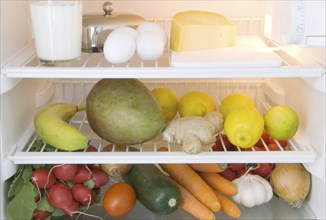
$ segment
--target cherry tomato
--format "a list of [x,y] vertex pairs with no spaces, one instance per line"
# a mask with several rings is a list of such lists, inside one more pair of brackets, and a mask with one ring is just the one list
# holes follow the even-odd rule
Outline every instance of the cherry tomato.
[[[237,148],[231,143],[230,142],[225,134],[222,134],[222,138],[226,149],[228,151],[233,151]],[[219,136],[217,136],[215,143],[212,148],[213,151],[224,151],[224,149],[222,143],[222,142]]]
[[103,208],[105,211],[109,216],[117,218],[117,217],[121,217],[129,213],[134,207],[136,203],[136,194],[132,186],[127,183],[120,182],[114,184],[107,190],[103,196],[102,200],[102,204]]
[[[261,136],[261,137],[265,143],[267,145],[269,141],[270,137],[266,131],[264,130]],[[262,142],[260,138],[259,141],[254,145],[258,147],[264,148],[263,142]]]
[[[286,140],[277,140],[278,143],[284,148],[286,148],[288,144],[288,141]],[[276,142],[274,138],[270,137],[268,141],[268,144],[276,144]]]
[[[257,151],[265,151],[267,150],[263,147],[253,146],[254,150]],[[246,148],[245,151],[253,151],[253,149],[251,148]]]
[[280,151],[280,149],[278,145],[276,144],[269,144],[267,145],[269,150],[272,151]]

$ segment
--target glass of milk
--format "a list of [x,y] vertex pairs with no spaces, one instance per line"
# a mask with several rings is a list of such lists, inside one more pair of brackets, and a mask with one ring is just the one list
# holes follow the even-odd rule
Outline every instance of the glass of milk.
[[35,1],[29,1],[30,12],[37,55],[43,65],[54,65],[61,62],[71,61],[79,58],[81,54],[82,22],[82,5],[81,1],[75,0],[39,0]]

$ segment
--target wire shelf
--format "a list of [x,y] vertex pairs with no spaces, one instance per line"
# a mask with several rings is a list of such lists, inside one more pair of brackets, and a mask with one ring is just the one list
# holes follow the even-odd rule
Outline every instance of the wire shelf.
[[[275,141],[279,149],[276,151],[270,151],[265,140],[261,139],[263,151],[257,151],[254,147],[247,149],[243,149],[238,147],[228,148],[223,136],[223,132],[216,137],[216,142],[210,144],[204,147],[202,152],[198,154],[188,154],[184,152],[180,146],[172,146],[165,142],[160,135],[149,141],[139,145],[127,146],[126,152],[116,151],[114,146],[112,151],[104,153],[103,148],[111,143],[104,140],[94,133],[88,124],[87,117],[85,112],[78,112],[72,119],[70,123],[77,128],[88,137],[92,146],[96,148],[96,152],[88,152],[84,151],[74,152],[66,152],[55,149],[49,152],[46,147],[45,142],[37,152],[31,151],[31,147],[38,138],[35,134],[34,130],[31,131],[31,137],[27,144],[16,145],[16,147],[10,154],[8,158],[18,164],[33,164],[38,163],[42,164],[73,163],[175,163],[281,163],[279,162],[293,163],[297,162],[304,163],[310,163],[314,162],[316,158],[316,154],[310,145],[298,140],[298,135],[288,141],[288,148],[283,148],[279,142]],[[173,89],[180,98],[186,91],[197,90],[204,91],[211,95],[218,106],[225,95],[235,92],[241,92],[247,94],[253,99],[258,110],[263,113],[274,104],[265,92],[270,84],[265,80],[251,80],[241,81],[229,80],[214,80],[210,81],[190,80],[144,80],[144,82],[149,89],[160,87],[165,87]],[[51,82],[55,89],[55,93],[52,98],[52,102],[65,102],[74,103],[78,105],[85,104],[86,96],[96,81],[73,81],[69,80],[65,81],[60,80]],[[216,143],[223,147],[218,152],[214,146]],[[168,148],[168,152],[158,151],[162,147]],[[137,151],[131,151],[131,149],[136,147]]]

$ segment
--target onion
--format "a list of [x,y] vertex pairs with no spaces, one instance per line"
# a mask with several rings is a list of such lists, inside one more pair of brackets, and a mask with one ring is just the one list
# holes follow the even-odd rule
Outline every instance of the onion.
[[272,186],[274,193],[290,205],[297,208],[301,207],[302,204],[306,198],[310,190],[311,184],[311,177],[310,173],[306,170],[302,164],[277,164],[276,165],[270,177],[270,182]]

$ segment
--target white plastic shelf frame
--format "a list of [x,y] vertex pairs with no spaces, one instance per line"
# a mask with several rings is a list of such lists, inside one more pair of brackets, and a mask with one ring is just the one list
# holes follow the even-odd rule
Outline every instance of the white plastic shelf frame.
[[[269,151],[265,143],[262,139],[265,151],[257,151],[253,148],[249,151],[236,147],[231,151],[227,150],[221,134],[217,137],[217,141],[221,142],[223,149],[222,151],[213,151],[214,142],[204,148],[203,152],[196,154],[187,154],[178,146],[171,146],[164,141],[161,135],[145,143],[133,146],[128,146],[126,152],[121,152],[115,151],[115,146],[111,152],[102,152],[103,148],[110,143],[100,138],[93,132],[89,126],[85,112],[79,112],[71,119],[71,124],[75,126],[90,139],[90,144],[96,148],[98,152],[67,152],[56,150],[48,153],[45,149],[45,144],[40,148],[38,152],[31,152],[31,147],[38,138],[35,134],[34,130],[29,131],[30,136],[27,144],[17,144],[8,157],[17,164],[32,164],[83,163],[93,163],[97,164],[104,163],[273,163],[278,162],[293,163],[297,162],[304,163],[311,163],[315,161],[316,155],[312,147],[303,140],[301,140],[298,134],[292,139],[288,141],[288,150],[284,150],[278,143],[279,151]],[[269,85],[268,81],[254,80],[228,80],[199,81],[197,80],[164,80],[157,81],[145,80],[144,82],[149,89],[160,87],[165,87],[173,89],[180,98],[186,91],[197,90],[206,92],[212,96],[218,105],[227,94],[235,92],[241,92],[249,95],[255,102],[257,109],[262,113],[273,105],[269,96]],[[55,92],[52,98],[51,102],[68,102],[77,104],[84,104],[87,95],[96,81],[61,81],[52,82]],[[157,150],[161,147],[167,147],[169,152],[162,152]],[[130,151],[129,147],[138,148],[138,152]]]
[[[170,65],[170,59],[169,42],[168,42],[164,53],[158,60],[152,61],[143,61],[136,54],[127,64],[113,65],[107,61],[102,53],[82,53],[80,59],[72,62],[68,62],[55,66],[45,66],[40,63],[37,57],[33,40],[5,63],[1,71],[2,75],[4,76],[2,80],[11,80],[23,78],[77,78],[81,79],[108,78],[145,78],[149,79],[162,78],[194,78],[198,79],[203,78],[255,78],[262,77],[266,78],[283,77],[318,77],[324,74],[324,68],[320,66],[304,66],[284,52],[280,47],[261,35],[263,27],[263,19],[259,18],[238,19],[238,18],[231,19],[237,26],[238,36],[259,36],[266,44],[282,60],[282,65],[277,67],[259,66],[261,65],[246,67],[233,66],[213,67],[174,67]],[[149,18],[148,21],[154,22],[162,26],[169,37],[170,33],[171,23],[171,18],[153,19]]]

